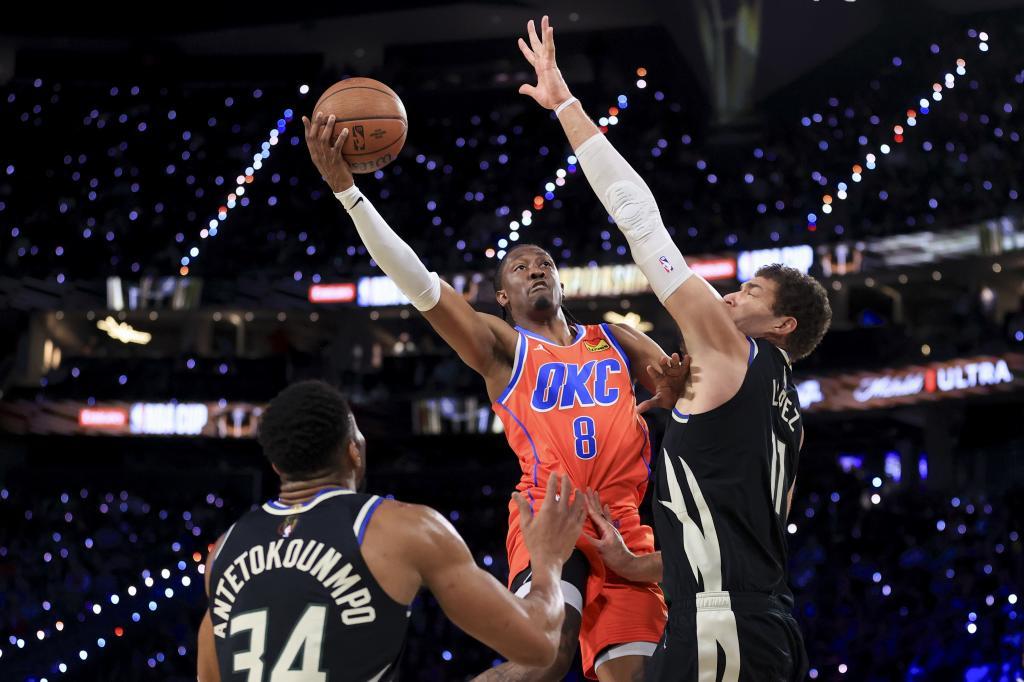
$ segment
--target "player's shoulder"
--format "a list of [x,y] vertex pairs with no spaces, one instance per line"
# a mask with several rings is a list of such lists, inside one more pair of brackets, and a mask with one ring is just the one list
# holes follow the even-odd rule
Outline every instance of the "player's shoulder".
[[378,522],[391,526],[394,533],[406,533],[411,532],[420,533],[434,529],[442,525],[449,525],[445,517],[429,506],[404,502],[388,498],[383,498],[375,511],[375,517]]
[[442,514],[429,506],[384,499],[375,512],[374,522],[385,537],[398,548],[403,555],[411,559],[424,557],[419,555],[433,554],[451,545],[452,541],[459,537],[458,532]]

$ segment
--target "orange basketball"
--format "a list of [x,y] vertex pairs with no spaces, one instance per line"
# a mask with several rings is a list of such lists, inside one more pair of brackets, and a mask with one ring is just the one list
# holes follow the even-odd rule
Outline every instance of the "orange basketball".
[[371,173],[385,166],[397,157],[405,142],[408,127],[405,107],[396,93],[385,84],[371,78],[353,77],[336,83],[326,90],[316,103],[313,113],[321,112],[326,116],[333,114],[337,117],[334,132],[336,138],[346,126],[351,130],[343,148],[343,153],[353,173]]

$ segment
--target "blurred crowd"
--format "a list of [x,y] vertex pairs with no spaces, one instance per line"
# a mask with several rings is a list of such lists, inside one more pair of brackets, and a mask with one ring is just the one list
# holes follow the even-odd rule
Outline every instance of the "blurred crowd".
[[[1020,34],[1009,26],[955,26],[929,40],[899,50],[868,40],[838,56],[842,68],[820,69],[759,104],[748,117],[726,128],[712,124],[707,105],[693,99],[693,85],[664,66],[614,63],[597,55],[603,43],[590,46],[598,78],[576,87],[584,105],[653,188],[670,229],[687,254],[839,240],[953,227],[975,220],[1020,213],[1022,72]],[[0,154],[0,256],[7,274],[59,280],[187,272],[209,278],[262,277],[325,281],[374,271],[353,229],[312,167],[302,137],[301,115],[309,113],[322,87],[345,73],[320,73],[316,82],[204,83],[191,80],[61,81],[20,73],[0,89],[0,121],[13,133]],[[386,62],[378,76],[399,90],[410,113],[410,138],[398,161],[357,182],[432,269],[444,272],[488,270],[514,240],[536,242],[552,250],[562,264],[629,262],[625,243],[592,196],[554,118],[509,87],[462,95],[419,88],[417,82],[401,82],[402,64]]]

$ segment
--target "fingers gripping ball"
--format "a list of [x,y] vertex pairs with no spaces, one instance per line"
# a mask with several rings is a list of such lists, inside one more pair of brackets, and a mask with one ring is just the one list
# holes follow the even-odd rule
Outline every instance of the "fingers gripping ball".
[[385,166],[396,158],[404,145],[408,128],[406,110],[398,95],[385,84],[370,78],[354,77],[336,83],[326,90],[316,104],[313,113],[321,112],[326,116],[333,114],[337,117],[332,139],[336,139],[344,128],[349,128],[350,132],[342,151],[353,173],[371,173]]

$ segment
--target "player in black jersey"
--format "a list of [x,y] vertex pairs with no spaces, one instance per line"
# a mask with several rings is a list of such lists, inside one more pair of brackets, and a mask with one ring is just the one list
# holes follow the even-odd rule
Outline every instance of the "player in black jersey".
[[785,529],[803,434],[796,391],[792,379],[791,361],[807,356],[819,343],[832,320],[827,295],[819,283],[797,271],[777,264],[763,268],[741,290],[722,298],[709,284],[690,270],[667,230],[650,189],[588,117],[557,69],[552,29],[544,17],[539,35],[530,21],[530,44],[520,39],[520,48],[537,72],[537,85],[522,85],[520,91],[555,112],[594,191],[627,240],[634,260],[678,325],[692,359],[689,390],[676,404],[658,458],[654,497],[655,535],[663,551],[641,556],[632,556],[602,512],[600,500],[590,496],[588,507],[601,535],[595,541],[609,569],[632,581],[661,581],[670,604],[667,628],[647,671],[648,680],[729,682],[803,679],[807,662],[801,637],[790,612],[793,601],[787,585],[787,553]]
[[521,600],[476,564],[462,539],[444,517],[432,509],[356,492],[366,469],[366,443],[345,400],[338,391],[320,381],[306,381],[288,387],[272,401],[260,425],[260,443],[281,480],[280,497],[243,516],[218,540],[206,563],[206,587],[210,602],[200,627],[198,673],[200,682],[231,680],[250,682],[361,682],[393,679],[405,637],[410,603],[422,585],[430,589],[447,615],[460,628],[509,659],[530,666],[550,666],[556,655],[564,612],[560,583],[561,568],[579,537],[585,515],[582,494],[574,496],[567,476],[552,475],[548,484],[561,495],[550,495],[535,516],[519,495],[524,537],[530,551],[533,589]]

